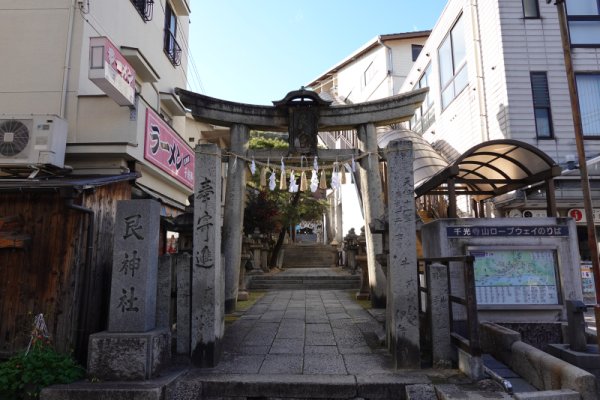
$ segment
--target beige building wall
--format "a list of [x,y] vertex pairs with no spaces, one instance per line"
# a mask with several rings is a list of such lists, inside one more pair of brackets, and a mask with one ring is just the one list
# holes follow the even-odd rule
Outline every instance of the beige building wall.
[[[60,116],[68,120],[68,135],[65,163],[74,168],[72,173],[117,173],[133,165],[144,175],[139,181],[156,191],[185,205],[191,190],[144,160],[144,133],[147,107],[162,114],[187,145],[193,146],[199,135],[195,132],[191,143],[186,132],[185,111],[172,94],[175,87],[186,88],[189,19],[188,15],[188,0],[159,0],[154,2],[152,19],[145,23],[131,1],[115,0],[94,0],[82,2],[75,0],[16,1],[3,1],[0,5],[0,48],[4,54],[10,54],[14,62],[4,63],[0,77],[0,113],[8,117],[16,115],[47,114]],[[137,49],[156,79],[146,80],[142,71],[136,71],[137,96],[134,107],[119,106],[88,78],[90,37],[106,36],[119,48]],[[166,1],[177,11],[177,42],[182,47],[181,65],[174,66],[163,51]],[[166,97],[170,101],[160,101]]]

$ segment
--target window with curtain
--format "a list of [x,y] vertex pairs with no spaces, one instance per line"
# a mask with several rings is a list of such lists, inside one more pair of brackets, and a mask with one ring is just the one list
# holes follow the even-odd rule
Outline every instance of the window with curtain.
[[464,34],[464,25],[462,15],[454,25],[438,49],[438,54],[440,73],[440,79],[442,91],[442,107],[446,108],[459,93],[466,87],[468,82],[466,56],[466,50]]
[[581,117],[582,123],[583,135],[589,137],[600,137],[600,74],[577,74],[576,78],[577,88],[580,106]]
[[530,75],[532,91],[534,111],[536,130],[536,134],[537,138],[548,139],[553,137],[553,129],[551,115],[549,90],[547,76],[547,72],[531,72]]
[[600,0],[565,0],[571,45],[575,47],[600,47]]
[[527,18],[535,19],[540,18],[540,16],[538,0],[523,0],[523,7],[524,17]]

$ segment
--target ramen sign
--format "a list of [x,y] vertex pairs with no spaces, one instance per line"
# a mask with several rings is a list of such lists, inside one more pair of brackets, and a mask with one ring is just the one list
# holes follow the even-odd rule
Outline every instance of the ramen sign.
[[146,112],[145,143],[144,158],[191,189],[194,187],[194,164],[195,158],[192,149],[180,138],[178,134],[157,115],[152,109],[148,108]]

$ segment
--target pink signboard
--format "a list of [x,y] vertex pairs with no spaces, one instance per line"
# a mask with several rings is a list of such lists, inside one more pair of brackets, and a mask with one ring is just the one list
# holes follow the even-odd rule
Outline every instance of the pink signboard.
[[194,187],[194,170],[195,156],[193,151],[178,135],[175,131],[162,120],[152,109],[148,108],[146,112],[145,143],[144,158],[179,181],[191,189]]
[[113,43],[107,37],[92,37],[90,40],[90,69],[88,75],[89,79],[93,82],[119,105],[130,106],[134,104],[135,94],[135,71]]

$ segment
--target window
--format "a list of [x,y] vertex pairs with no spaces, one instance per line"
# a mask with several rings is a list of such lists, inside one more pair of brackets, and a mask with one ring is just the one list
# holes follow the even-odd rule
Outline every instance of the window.
[[527,18],[535,19],[540,18],[540,16],[538,0],[523,0],[523,7],[524,17]]
[[416,61],[420,53],[423,48],[423,45],[412,44],[411,46],[412,56],[412,60],[413,62]]
[[130,0],[144,21],[147,22],[151,20],[153,15],[153,6],[154,0]]
[[457,95],[467,86],[468,80],[466,62],[466,49],[464,37],[464,25],[461,17],[455,24],[438,49],[441,86],[442,90],[442,107],[446,108]]
[[550,100],[547,76],[547,72],[531,72],[530,75],[533,99],[534,112],[537,138],[553,138],[553,131],[550,106]]
[[177,32],[177,18],[171,7],[167,2],[165,10],[165,26],[164,30],[165,34],[164,39],[164,50],[167,56],[173,65],[176,66],[180,65],[181,61],[181,49],[180,45],[176,42]]
[[570,34],[571,45],[577,47],[600,47],[600,0],[566,0],[566,8],[568,16],[568,22]]
[[600,137],[600,74],[577,74],[576,78],[577,88],[580,106],[583,134],[584,136],[593,137]]
[[[411,129],[419,133],[425,132],[435,121],[435,114],[433,104],[433,97],[429,91],[420,108],[416,110],[415,114],[411,120]],[[431,78],[431,64],[429,64],[416,86],[415,89],[425,88],[430,86],[429,82]]]

